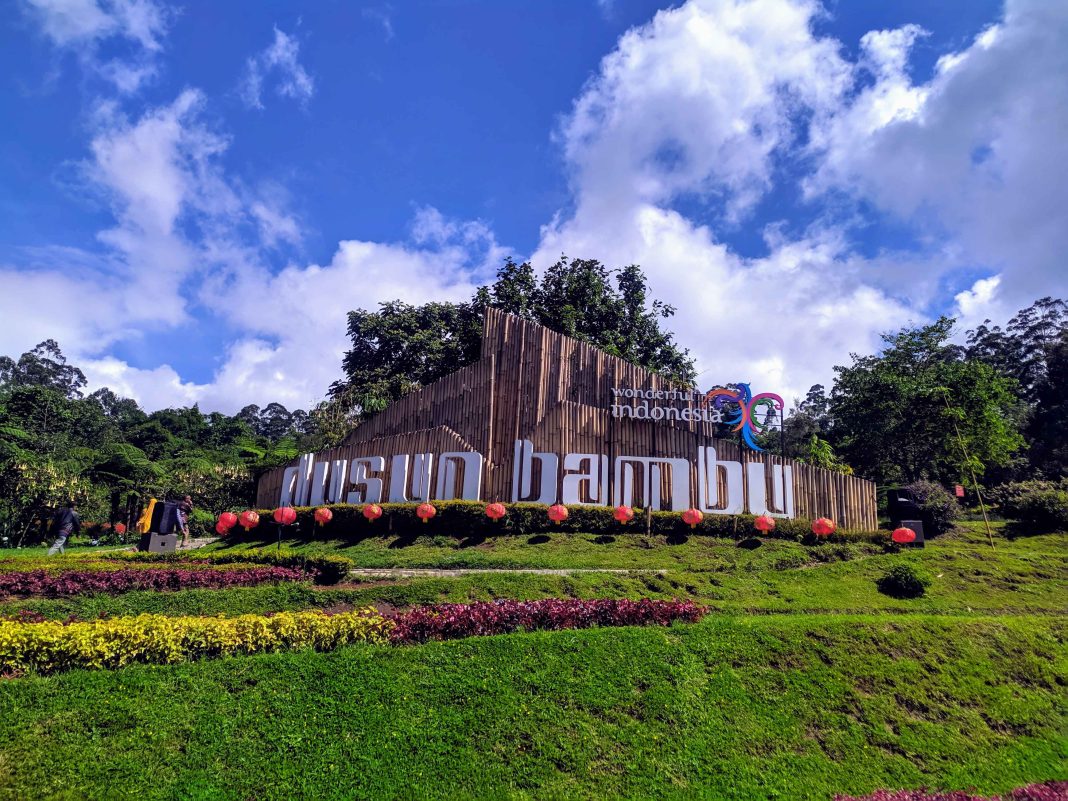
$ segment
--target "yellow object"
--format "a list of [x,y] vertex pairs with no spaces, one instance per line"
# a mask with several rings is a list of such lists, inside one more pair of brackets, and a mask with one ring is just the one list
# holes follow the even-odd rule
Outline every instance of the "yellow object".
[[148,533],[150,530],[153,511],[157,501],[155,498],[151,498],[144,512],[138,522],[136,526],[137,531],[141,533]]
[[281,612],[271,616],[245,615],[234,617],[174,617],[146,614],[138,616],[66,624],[54,621],[31,623],[0,621],[0,671],[49,673],[74,668],[117,668],[131,663],[170,664],[207,657],[308,648],[324,651],[359,642],[384,645],[394,624],[371,608],[330,615],[321,612]]

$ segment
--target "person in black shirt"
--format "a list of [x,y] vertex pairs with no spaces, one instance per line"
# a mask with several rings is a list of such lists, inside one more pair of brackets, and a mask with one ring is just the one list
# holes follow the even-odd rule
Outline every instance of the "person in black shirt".
[[80,528],[80,519],[75,510],[75,501],[69,500],[65,507],[61,507],[54,513],[50,528],[50,535],[57,537],[48,552],[49,557],[53,555],[58,551],[62,555],[65,551],[65,544],[70,536]]

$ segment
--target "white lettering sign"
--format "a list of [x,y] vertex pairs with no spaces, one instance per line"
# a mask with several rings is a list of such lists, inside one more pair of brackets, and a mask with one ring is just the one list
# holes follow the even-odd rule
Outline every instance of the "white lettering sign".
[[[655,509],[686,510],[695,499],[697,508],[704,513],[726,515],[744,512],[787,518],[795,517],[792,467],[773,464],[768,470],[763,461],[742,462],[719,459],[714,447],[697,447],[696,492],[691,485],[692,464],[686,459],[621,455],[611,465],[608,455],[595,453],[558,454],[535,451],[531,440],[515,440],[512,470],[512,502],[576,505],[641,505]],[[377,455],[316,462],[313,454],[307,454],[284,472],[278,504],[298,506],[341,502],[357,504],[382,502],[386,488],[386,457]],[[394,454],[389,458],[388,495],[389,502],[415,502],[458,499],[480,501],[485,457],[475,451],[453,451],[441,453]],[[609,497],[610,469],[614,492]]]

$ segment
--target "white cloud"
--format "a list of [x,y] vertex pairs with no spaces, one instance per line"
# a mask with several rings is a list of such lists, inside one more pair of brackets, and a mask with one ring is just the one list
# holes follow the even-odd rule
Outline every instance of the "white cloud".
[[299,44],[295,38],[284,33],[276,27],[274,31],[274,41],[262,52],[248,59],[246,67],[246,72],[241,85],[241,94],[247,105],[254,108],[264,109],[262,98],[265,79],[274,73],[277,79],[275,90],[278,95],[295,100],[304,105],[314,94],[314,81],[299,62]]
[[[120,93],[133,94],[157,73],[156,56],[163,50],[163,40],[173,13],[170,8],[153,0],[25,0],[32,15],[39,23],[42,31],[56,47],[73,51],[87,71],[96,73],[113,84]],[[130,60],[115,59],[105,60],[99,56],[99,45],[110,39],[121,39],[135,46]]]
[[771,187],[772,153],[789,145],[796,138],[794,115],[805,108],[821,114],[833,106],[849,75],[833,40],[814,38],[808,24],[819,8],[813,3],[794,3],[783,0],[757,0],[751,3],[691,2],[680,8],[659,12],[649,24],[627,32],[577,100],[560,133],[565,154],[573,169],[573,189],[580,204],[600,206],[604,216],[643,202],[665,203],[686,192],[723,198],[728,219],[738,219]]
[[[798,147],[797,116],[821,119],[834,113],[848,84],[851,69],[839,56],[837,43],[811,34],[811,23],[819,11],[815,4],[762,0],[753,3],[697,2],[657,14],[651,23],[628,32],[578,99],[560,134],[570,164],[576,205],[572,214],[545,227],[535,260],[540,267],[551,263],[560,252],[597,258],[612,266],[641,263],[656,295],[678,308],[668,324],[696,357],[703,384],[745,380],[788,397],[802,395],[812,383],[828,381],[831,366],[852,351],[869,352],[877,343],[877,332],[896,326],[907,310],[867,280],[864,263],[853,255],[839,231],[823,228],[796,242],[781,238],[775,226],[766,231],[771,254],[763,259],[743,259],[717,240],[714,229],[670,208],[676,199],[693,195],[721,202],[726,214],[718,222],[736,223],[773,184],[775,158]],[[881,51],[891,59],[889,42]]]
[[958,295],[959,310],[969,317],[1006,314],[1045,294],[1066,292],[1068,279],[1062,256],[1068,249],[1068,185],[1063,166],[1068,163],[1068,31],[1068,5],[1035,0],[1009,0],[1001,23],[988,27],[963,51],[942,56],[930,81],[917,84],[907,75],[907,53],[918,32],[914,27],[868,34],[863,41],[874,78],[841,112],[815,125],[813,148],[823,163],[807,187],[811,198],[832,190],[866,199],[928,234],[952,243],[958,262],[1001,277]]
[[[812,33],[821,8],[804,0],[694,0],[626,33],[581,93],[555,133],[566,160],[573,202],[543,227],[533,262],[542,269],[564,252],[614,265],[643,264],[655,295],[678,307],[668,324],[697,358],[702,384],[751,379],[756,386],[793,398],[817,382],[828,384],[831,366],[879,347],[878,334],[924,318],[924,309],[953,301],[968,322],[1065,288],[1066,236],[1068,95],[1067,14],[1051,5],[1010,3],[1004,18],[960,52],[942,55],[927,82],[912,78],[909,50],[925,32],[915,26],[866,34],[856,64],[845,60],[839,43]],[[261,183],[252,191],[223,171],[219,158],[230,142],[203,121],[204,96],[187,90],[172,103],[127,120],[111,104],[101,104],[84,176],[115,214],[115,224],[100,235],[108,256],[96,259],[54,249],[39,256],[32,269],[0,268],[0,282],[16,290],[0,298],[2,352],[15,353],[50,335],[81,358],[89,377],[154,407],[198,401],[204,409],[235,410],[249,402],[307,406],[339,376],[347,311],[396,298],[412,302],[464,299],[508,253],[485,220],[453,220],[432,207],[416,209],[408,242],[341,241],[328,264],[293,263],[277,272],[266,261],[303,242],[302,224],[282,190]],[[864,258],[855,251],[853,221],[818,223],[797,237],[775,223],[765,226],[766,258],[744,258],[726,246],[716,231],[746,223],[756,203],[786,177],[777,165],[786,160],[809,173],[803,187],[814,208],[864,200],[905,221],[923,242],[923,249]],[[193,305],[229,298],[228,323],[237,331],[210,382],[185,382],[168,364],[142,371],[106,355],[106,345],[133,330],[188,321]],[[315,85],[299,63],[297,41],[276,29],[274,44],[251,60],[243,89],[250,105],[262,107],[268,79],[280,95],[307,102]],[[117,18],[116,5],[84,3],[54,24],[56,42],[97,41]],[[950,269],[969,276],[970,287],[946,289]],[[708,211],[700,218],[679,213],[680,199]],[[124,21],[127,31],[156,29]]]

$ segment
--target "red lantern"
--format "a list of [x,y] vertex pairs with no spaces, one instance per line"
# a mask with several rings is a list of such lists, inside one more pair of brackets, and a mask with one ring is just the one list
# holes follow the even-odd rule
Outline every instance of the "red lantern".
[[498,502],[494,502],[486,506],[485,515],[495,522],[504,517],[507,513],[504,505]]
[[624,505],[619,505],[614,511],[614,516],[615,520],[624,525],[634,518],[634,511],[631,507]]
[[915,531],[906,527],[900,527],[893,531],[891,537],[894,542],[900,544],[906,544],[916,541],[917,535]]
[[227,529],[231,528],[238,523],[238,516],[231,512],[225,512],[219,515],[217,523]]
[[548,508],[547,513],[549,518],[556,524],[558,524],[567,518],[569,513],[566,506],[559,504],[554,504]]
[[377,504],[372,504],[374,503],[363,506],[362,513],[369,522],[372,522],[381,517],[383,513],[382,508]]
[[273,517],[276,523],[284,526],[291,525],[296,521],[297,516],[295,511],[292,507],[284,506],[276,509],[273,514]]
[[436,509],[431,503],[422,503],[417,507],[416,512],[417,516],[422,520],[424,524],[430,519],[436,515]]
[[818,537],[826,537],[834,533],[836,529],[836,524],[830,518],[822,517],[813,521],[812,528],[812,532]]
[[250,510],[246,510],[241,513],[238,519],[239,524],[247,531],[258,525],[260,519],[257,512]]
[[754,522],[755,529],[763,533],[771,532],[776,526],[776,522],[774,518],[766,514],[764,514],[757,517]]
[[682,520],[693,528],[703,520],[703,515],[701,511],[695,508],[690,508],[682,513]]
[[216,532],[221,536],[225,536],[229,533],[230,527],[224,526],[221,522],[217,522],[215,528]]
[[319,526],[323,526],[331,521],[333,516],[332,512],[329,508],[323,507],[318,507],[314,513],[314,519]]
[[114,525],[114,529],[117,534],[122,535],[126,532],[126,525],[120,522]]

